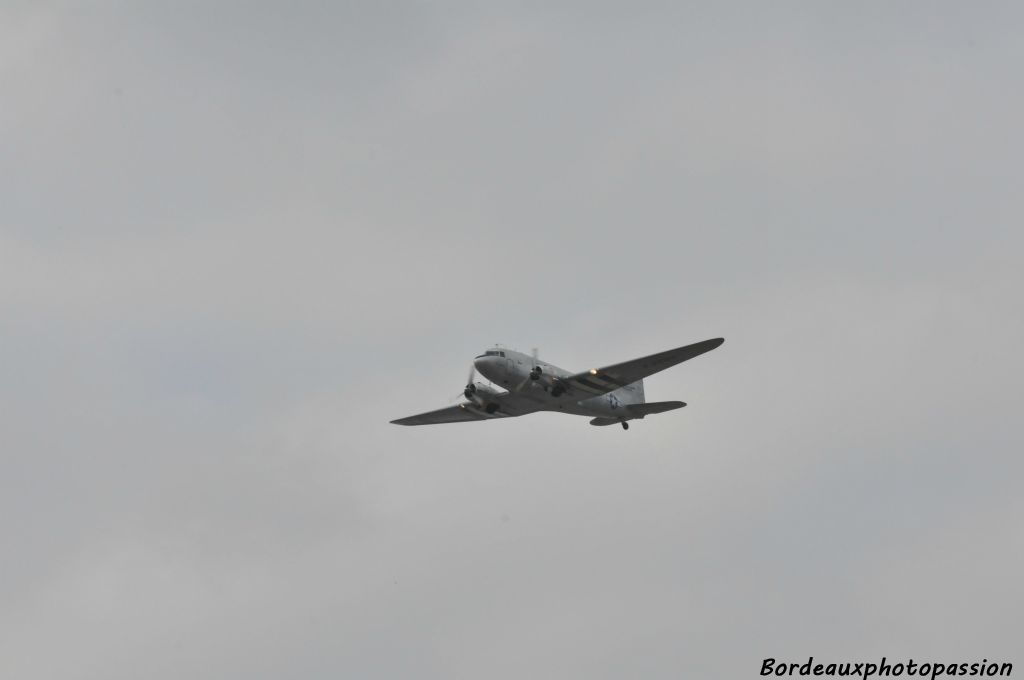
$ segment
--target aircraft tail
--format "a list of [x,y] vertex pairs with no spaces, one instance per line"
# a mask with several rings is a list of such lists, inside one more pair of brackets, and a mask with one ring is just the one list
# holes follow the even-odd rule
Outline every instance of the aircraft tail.
[[595,418],[590,421],[590,425],[601,426],[605,426],[617,424],[623,424],[626,420],[641,419],[648,415],[656,414],[684,407],[686,404],[681,401],[664,401],[662,402],[636,403],[625,405],[625,410],[628,415],[621,417],[601,417]]
[[623,405],[636,405],[645,403],[645,397],[643,380],[642,379],[618,389],[614,393],[619,400]]
[[681,401],[664,401],[662,402],[653,402],[627,405],[626,410],[635,418],[642,418],[648,415],[660,413],[684,407],[686,404]]

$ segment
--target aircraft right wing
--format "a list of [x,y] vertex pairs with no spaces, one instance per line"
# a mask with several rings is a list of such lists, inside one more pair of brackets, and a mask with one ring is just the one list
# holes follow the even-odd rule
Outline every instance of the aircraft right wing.
[[486,414],[467,404],[458,404],[453,406],[390,421],[394,424],[405,425],[419,425],[477,421],[503,417],[502,413]]
[[585,398],[604,394],[625,386],[716,348],[724,342],[724,338],[715,338],[655,354],[558,379],[558,383],[574,398],[580,398],[579,393],[582,392]]

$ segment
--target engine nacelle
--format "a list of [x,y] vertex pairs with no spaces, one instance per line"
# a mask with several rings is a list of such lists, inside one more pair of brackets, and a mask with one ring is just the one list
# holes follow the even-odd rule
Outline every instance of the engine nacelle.
[[501,392],[481,382],[476,382],[468,386],[464,392],[465,397],[478,406],[483,407]]

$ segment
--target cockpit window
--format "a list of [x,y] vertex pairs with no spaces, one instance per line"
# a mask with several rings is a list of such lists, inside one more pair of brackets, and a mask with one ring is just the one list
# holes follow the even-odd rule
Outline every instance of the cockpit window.
[[488,356],[496,356],[505,357],[505,352],[497,350],[487,350],[483,355],[479,355],[477,358]]

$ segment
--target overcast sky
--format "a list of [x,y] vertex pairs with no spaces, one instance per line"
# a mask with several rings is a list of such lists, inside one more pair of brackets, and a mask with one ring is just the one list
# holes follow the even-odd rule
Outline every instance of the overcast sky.
[[[0,7],[0,676],[22,680],[362,678],[756,678],[763,658],[1003,660],[1024,664],[1023,435],[1024,11],[1018,3],[477,4],[4,2]],[[645,381],[648,400],[684,399],[688,408],[636,422],[628,432],[553,413],[493,422],[402,429],[387,421],[452,403],[473,356],[499,341],[576,371],[722,335],[722,348]]]

